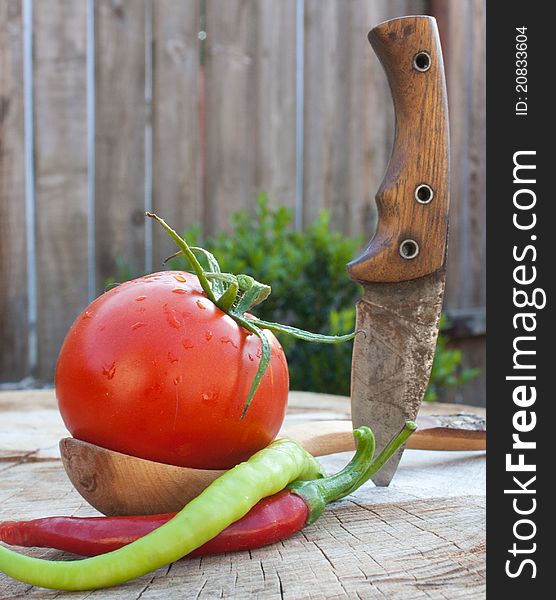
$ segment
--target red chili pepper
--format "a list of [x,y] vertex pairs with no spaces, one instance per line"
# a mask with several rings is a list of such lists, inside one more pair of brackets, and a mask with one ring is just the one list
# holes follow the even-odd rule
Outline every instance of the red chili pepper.
[[[189,554],[189,556],[200,556],[225,552],[255,549],[289,537],[317,519],[322,513],[326,504],[351,493],[377,472],[414,430],[416,425],[409,421],[399,435],[389,443],[373,462],[374,437],[367,438],[368,444],[359,440],[356,454],[347,466],[336,475],[312,481],[296,481],[286,489],[259,502],[242,518],[231,525],[214,538]],[[11,521],[0,523],[0,540],[10,545],[44,547],[53,548],[85,556],[94,556],[118,549],[151,532],[171,519],[174,513],[156,515],[113,517],[51,517],[25,521]]]
[[[176,513],[154,515],[113,517],[49,517],[26,521],[11,521],[0,523],[0,540],[7,544],[28,547],[48,547],[70,552],[84,556],[94,556],[120,548],[151,532],[171,519]],[[270,544],[290,536],[303,528],[307,520],[309,510],[302,498],[286,489],[275,495],[264,499],[254,506],[249,513],[223,531],[217,536],[192,552],[189,556],[198,556],[251,549]]]

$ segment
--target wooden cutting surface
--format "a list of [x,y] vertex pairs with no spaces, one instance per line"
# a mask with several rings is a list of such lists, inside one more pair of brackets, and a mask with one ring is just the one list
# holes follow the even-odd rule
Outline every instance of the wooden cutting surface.
[[[330,506],[319,521],[295,536],[278,544],[252,551],[182,560],[141,578],[116,588],[94,592],[59,592],[32,587],[16,582],[0,573],[0,600],[15,598],[52,599],[119,599],[154,600],[231,598],[292,599],[370,598],[397,599],[479,599],[485,597],[485,452],[442,452],[407,450],[390,488],[375,488],[371,482],[347,498]],[[57,445],[59,439],[67,434],[57,410],[53,390],[0,392],[0,520],[59,515],[89,516],[97,514],[73,489],[61,465]],[[289,423],[310,420],[349,418],[348,398],[292,391],[287,419]],[[349,458],[349,454],[337,454],[320,459],[329,473],[341,468]],[[56,551],[25,549],[26,553],[42,558],[72,560],[75,556]],[[461,406],[437,405],[423,407],[423,413],[438,414],[461,410]]]

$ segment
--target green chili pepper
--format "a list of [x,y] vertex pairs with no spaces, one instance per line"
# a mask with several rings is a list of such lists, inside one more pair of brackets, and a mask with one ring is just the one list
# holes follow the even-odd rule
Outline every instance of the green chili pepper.
[[113,586],[143,575],[180,558],[210,540],[232,523],[244,516],[259,500],[278,492],[295,480],[314,479],[322,476],[320,465],[312,456],[292,440],[279,439],[254,455],[250,459],[227,472],[216,480],[167,523],[151,533],[120,549],[95,557],[73,562],[44,560],[25,556],[0,546],[0,570],[14,578],[31,585],[63,590],[87,590]]

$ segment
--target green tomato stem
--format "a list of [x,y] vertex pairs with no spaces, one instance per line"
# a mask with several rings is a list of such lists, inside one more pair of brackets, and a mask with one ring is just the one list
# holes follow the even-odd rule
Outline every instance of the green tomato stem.
[[237,283],[231,283],[229,287],[220,296],[217,301],[217,305],[224,313],[230,314],[233,306],[236,301],[238,294],[239,288]]
[[[213,254],[203,248],[199,247],[190,247],[191,251],[202,254],[206,259],[210,270],[215,273],[221,273],[220,266]],[[224,293],[225,289],[225,285],[220,281],[212,281],[211,287],[216,297],[220,297]],[[186,243],[184,239],[184,243]]]
[[290,326],[263,320],[256,318],[251,319],[256,325],[269,330],[289,335],[293,337],[307,341],[332,344],[336,344],[352,340],[355,336],[357,332],[353,332],[349,334],[337,336],[333,336],[309,332]]
[[[180,249],[179,253],[187,259],[198,278],[205,294],[212,302],[248,331],[257,335],[261,342],[261,358],[242,411],[241,419],[245,416],[254,396],[270,362],[271,352],[270,343],[261,329],[265,329],[289,335],[307,341],[334,344],[352,340],[356,333],[338,336],[334,336],[312,333],[294,327],[266,321],[251,317],[247,319],[244,314],[253,307],[264,301],[270,294],[271,290],[270,286],[260,283],[250,276],[243,274],[235,275],[221,272],[220,266],[213,254],[199,247],[191,247],[162,219],[155,214],[146,212],[146,215],[158,221],[174,240]],[[202,253],[207,260],[210,271],[205,271],[197,259],[194,253]]]
[[146,216],[154,219],[161,224],[176,243],[190,264],[198,278],[203,290],[209,299],[215,303],[217,302],[213,292],[210,284],[205,275],[205,272],[202,266],[198,261],[190,247],[164,220],[153,213],[145,212]]

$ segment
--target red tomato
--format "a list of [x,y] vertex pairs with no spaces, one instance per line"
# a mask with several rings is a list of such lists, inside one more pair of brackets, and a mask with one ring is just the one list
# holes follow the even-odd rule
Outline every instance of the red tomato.
[[56,392],[61,414],[68,429],[75,438],[128,454],[170,464],[200,468],[227,469],[246,459],[271,441],[280,429],[285,413],[289,383],[287,363],[282,348],[272,333],[265,329],[272,348],[271,362],[244,418],[240,418],[261,355],[261,343],[257,336],[249,333],[207,299],[196,276],[185,272],[169,271],[145,276],[122,284],[97,298],[74,322],[61,348],[56,371]]

